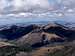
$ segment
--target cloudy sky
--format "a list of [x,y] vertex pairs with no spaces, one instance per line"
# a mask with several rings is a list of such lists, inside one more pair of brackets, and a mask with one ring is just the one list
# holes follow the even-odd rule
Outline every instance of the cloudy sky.
[[[64,10],[65,11],[69,9],[69,11],[71,11],[75,9],[75,8],[74,4],[75,6],[75,1],[73,0],[32,0],[34,1],[30,0],[0,0],[0,14],[11,14],[24,13],[28,13],[26,12],[31,13],[43,13],[53,11],[60,10]],[[72,9],[71,10],[71,8],[72,8]]]
[[[58,8],[55,8],[59,6],[55,4],[58,2],[55,0],[32,0],[34,1],[30,0],[0,0],[0,13],[7,13],[5,14],[11,13],[15,13],[16,10],[16,13],[23,12],[37,12],[38,10],[39,13],[41,9],[41,12],[43,9],[43,13],[44,12],[48,10],[53,10]],[[37,11],[36,11],[36,10],[37,10]]]
[[[68,16],[71,16],[71,18],[74,18],[75,14],[75,0],[0,0],[0,19],[3,19],[1,20],[0,21],[1,22],[3,23],[7,21],[7,20],[4,19],[11,18],[9,19],[14,18],[11,20],[13,20],[16,22],[17,20],[22,21],[20,20],[22,18],[28,18],[26,17],[30,18],[34,18],[32,17],[39,18],[45,18],[46,16],[46,20],[48,17],[48,21],[50,17],[53,18],[59,18],[57,17],[61,18],[59,17],[64,18],[66,15],[66,19]],[[20,18],[20,19],[14,19],[15,18],[17,17]],[[10,22],[12,21],[10,20],[8,20]],[[30,20],[29,18],[28,20]],[[31,20],[32,22],[32,19]]]

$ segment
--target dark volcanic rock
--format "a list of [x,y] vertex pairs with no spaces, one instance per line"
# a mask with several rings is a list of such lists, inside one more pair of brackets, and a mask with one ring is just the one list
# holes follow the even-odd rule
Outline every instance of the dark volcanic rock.
[[17,26],[14,25],[9,28],[10,29],[5,29],[0,31],[0,37],[10,39],[8,40],[12,40],[16,39],[16,43],[20,45],[27,44],[27,43],[33,46],[37,46],[35,45],[41,46],[47,44],[49,44],[51,42],[59,42],[70,41],[71,39],[71,41],[75,39],[74,37],[75,35],[75,31],[73,30],[71,30],[67,28],[57,24],[50,24],[46,25],[42,25],[44,26],[40,25],[42,26],[36,25],[31,25],[23,27]]
[[35,25],[31,25],[24,27],[22,27],[14,25],[12,26],[8,29],[1,30],[0,33],[0,37],[5,38],[10,40],[18,38],[23,36],[24,35],[25,35],[37,28],[39,27]]

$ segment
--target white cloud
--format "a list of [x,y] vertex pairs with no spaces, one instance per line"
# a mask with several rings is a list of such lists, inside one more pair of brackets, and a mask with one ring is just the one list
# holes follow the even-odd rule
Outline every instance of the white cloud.
[[[42,16],[41,12],[42,13],[45,13],[46,16],[50,14],[46,14],[47,12],[51,12],[53,10],[54,11],[58,10],[56,11],[58,12],[62,11],[64,15],[66,12],[74,12],[75,11],[74,7],[75,8],[74,4],[75,6],[75,1],[73,0],[32,0],[34,1],[30,0],[0,0],[0,12],[1,16],[3,13],[4,15],[7,14],[7,16],[17,16],[15,17],[19,16],[23,16],[26,17],[34,15],[35,16],[40,15],[38,16]],[[59,16],[62,16],[62,13],[60,13]],[[61,10],[61,8],[62,6],[63,10]],[[68,10],[68,8],[69,8],[69,9]],[[73,8],[73,9],[72,10],[72,8]],[[54,13],[54,12],[53,11],[53,13]],[[55,11],[55,13],[56,13],[56,12]]]
[[[1,13],[5,14],[3,13],[7,14],[11,13],[15,13],[24,12],[22,13],[27,12],[31,12],[29,13],[34,12],[45,12],[49,10],[50,12],[50,10],[54,10],[57,4],[56,5],[55,1],[50,0],[50,3],[49,0],[32,0],[34,1],[30,0],[0,0],[0,13]],[[54,8],[54,6],[55,6],[55,7]]]
[[10,13],[23,12],[45,12],[49,10],[50,12],[50,10],[54,10],[55,9],[54,5],[55,6],[57,5],[53,4],[55,2],[53,2],[50,4],[48,0],[32,0],[34,1],[30,0],[10,0],[12,1],[8,0],[0,0],[0,11],[1,9],[0,13],[6,13],[6,14]]

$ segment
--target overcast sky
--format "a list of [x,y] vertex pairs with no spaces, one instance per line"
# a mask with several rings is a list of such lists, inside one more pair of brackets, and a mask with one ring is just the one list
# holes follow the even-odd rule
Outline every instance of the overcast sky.
[[34,12],[38,11],[38,12],[43,11],[47,11],[50,10],[48,11],[59,9],[64,6],[68,7],[71,8],[69,7],[74,8],[75,7],[74,4],[75,6],[75,1],[73,0],[0,0],[0,13],[6,13],[6,14],[10,13],[14,13],[15,10],[17,12],[15,13],[22,12]]
[[[41,10],[42,11],[53,10],[58,8],[58,3],[57,5],[58,1],[56,0],[0,0],[0,13],[7,13],[5,14],[10,13],[14,13],[15,10],[17,12],[15,13],[20,12],[34,12],[32,11],[36,12],[34,11],[40,11]],[[9,12],[8,13],[8,11],[9,11]]]
[[[25,17],[26,19],[27,17],[30,18],[28,17],[33,18],[34,17],[35,18],[39,18],[40,21],[41,20],[43,20],[44,19],[40,19],[41,18],[46,18],[46,21],[48,19],[49,21],[49,19],[53,20],[50,18],[54,17],[54,18],[58,17],[61,18],[59,17],[66,18],[71,18],[69,21],[72,21],[72,18],[74,19],[75,17],[74,18],[75,14],[75,0],[0,0],[0,19],[3,19],[1,20],[0,21],[1,22],[4,24],[4,22],[9,22],[7,23],[11,22],[15,22],[19,20],[20,22],[23,17],[26,21]],[[12,20],[7,20],[7,18],[11,19]],[[63,16],[66,15],[66,17]],[[30,19],[28,19],[29,21],[30,21]],[[38,19],[36,19],[34,20],[38,20]],[[31,22],[32,20],[31,18]],[[24,21],[23,19],[22,21]],[[16,18],[17,17],[19,18]]]

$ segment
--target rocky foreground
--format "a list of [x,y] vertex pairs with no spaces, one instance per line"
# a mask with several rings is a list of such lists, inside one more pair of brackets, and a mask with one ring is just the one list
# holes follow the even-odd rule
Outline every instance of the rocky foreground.
[[43,25],[36,25],[34,24],[26,26],[21,26],[13,25],[9,27],[7,27],[1,28],[0,33],[0,56],[75,56],[75,30],[74,28],[72,29],[67,28],[69,27],[65,27],[62,25],[54,23],[49,23],[51,24]]

